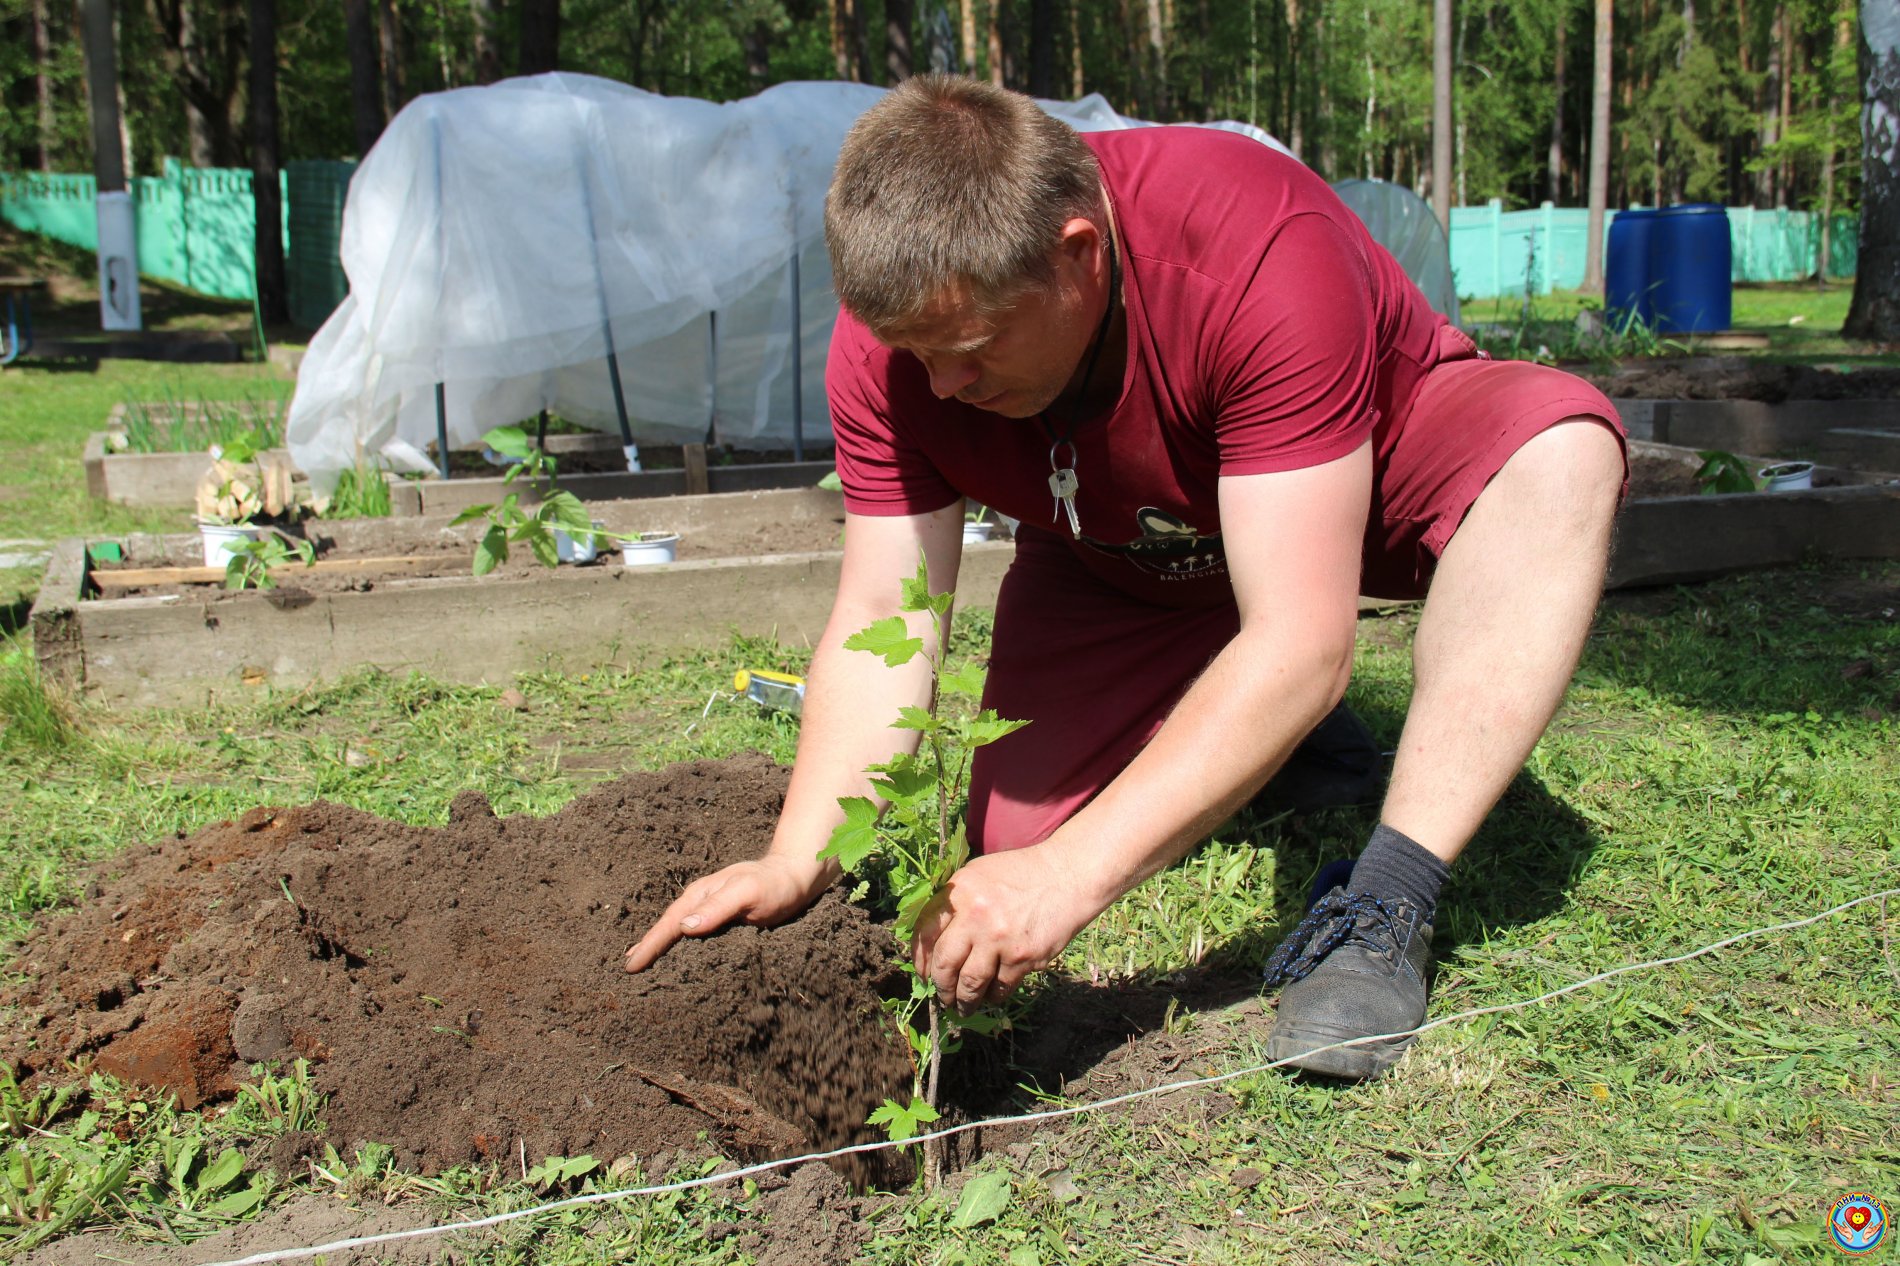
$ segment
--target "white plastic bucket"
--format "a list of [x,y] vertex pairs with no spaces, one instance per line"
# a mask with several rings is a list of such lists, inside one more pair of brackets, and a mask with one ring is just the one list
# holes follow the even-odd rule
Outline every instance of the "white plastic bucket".
[[1763,490],[1768,492],[1807,490],[1813,487],[1813,462],[1789,462],[1766,467],[1757,472],[1757,477],[1761,481]]
[[204,565],[208,567],[223,568],[228,565],[234,548],[246,542],[257,539],[261,532],[253,526],[199,523],[199,529],[203,546]]
[[983,542],[990,540],[994,531],[995,524],[988,522],[965,521],[962,526],[963,532],[963,544],[971,544]]
[[679,537],[677,533],[642,533],[636,538],[621,541],[623,564],[627,566],[641,566],[666,564],[675,562]]
[[[553,532],[559,561],[580,564],[591,563],[597,558],[599,551],[599,538],[592,535],[577,537],[557,528]],[[605,528],[603,521],[595,520],[591,522],[595,529]]]

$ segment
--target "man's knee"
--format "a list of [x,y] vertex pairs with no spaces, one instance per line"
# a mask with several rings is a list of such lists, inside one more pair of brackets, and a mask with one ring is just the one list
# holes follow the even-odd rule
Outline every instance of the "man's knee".
[[1532,437],[1510,459],[1492,484],[1537,513],[1571,525],[1606,524],[1617,512],[1626,476],[1625,448],[1621,437],[1601,419],[1583,415],[1564,420]]

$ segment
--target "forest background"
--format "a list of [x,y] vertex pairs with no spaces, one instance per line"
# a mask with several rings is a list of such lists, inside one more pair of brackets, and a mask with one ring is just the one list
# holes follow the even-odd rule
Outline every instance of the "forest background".
[[[885,85],[916,69],[960,69],[1045,97],[1101,92],[1118,111],[1161,122],[1234,117],[1265,127],[1329,180],[1365,175],[1403,183],[1432,198],[1432,4],[1418,0],[274,0],[283,160],[361,155],[389,117],[415,95],[549,69],[588,72],[662,93],[729,100],[786,80],[849,79]],[[1834,0],[1615,0],[1609,205],[1687,201],[1842,211],[1857,206],[1861,141],[1855,5]],[[1593,11],[1591,0],[1459,0],[1454,17],[1454,203],[1585,204],[1590,129]],[[247,167],[248,24],[258,0],[121,0],[117,11],[128,174],[153,174],[168,154],[196,166]],[[79,0],[0,0],[0,169],[84,172],[92,169]]]

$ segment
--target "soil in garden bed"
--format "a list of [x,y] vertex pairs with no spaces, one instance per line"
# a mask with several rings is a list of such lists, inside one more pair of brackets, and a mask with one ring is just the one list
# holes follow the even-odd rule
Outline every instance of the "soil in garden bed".
[[[231,1095],[250,1063],[309,1058],[338,1150],[369,1139],[393,1145],[402,1163],[429,1171],[467,1162],[562,1156],[669,1158],[678,1147],[757,1159],[877,1137],[863,1122],[877,1102],[909,1090],[911,1065],[880,1015],[880,990],[893,987],[891,935],[833,892],[794,924],[683,942],[645,974],[626,975],[621,955],[691,877],[763,851],[782,803],[788,772],[761,756],[635,774],[594,791],[547,818],[496,818],[480,794],[463,793],[443,828],[407,826],[331,803],[251,811],[239,819],[127,852],[99,869],[78,908],[48,922],[20,949],[14,966],[24,980],[3,999],[31,1019],[5,1037],[0,1053],[31,1074],[58,1079],[75,1059],[134,1082],[171,1089],[188,1108]],[[887,1156],[858,1169],[857,1177],[892,1182]]]
[[[1667,457],[1638,453],[1630,455],[1630,500],[1699,495],[1702,489],[1695,477],[1697,465]],[[1817,473],[1812,484],[1816,488],[1844,486],[1839,476]]]
[[1569,367],[1614,398],[1631,399],[1713,400],[1734,399],[1779,403],[1794,400],[1900,399],[1900,369],[1859,369],[1838,371],[1813,366],[1779,364],[1738,357],[1724,358],[1657,359],[1631,365],[1606,374],[1575,366]]
[[[555,452],[559,474],[627,474],[625,457],[617,436],[610,436],[602,447],[572,449]],[[713,467],[832,460],[834,450],[828,445],[807,447],[801,459],[790,450],[744,450],[729,445],[709,447],[708,464]],[[450,455],[451,477],[493,478],[508,469],[488,461],[481,450],[452,449]],[[641,444],[638,448],[643,471],[678,470],[685,466],[682,444]],[[532,441],[532,423],[525,426]]]
[[[380,570],[311,571],[293,559],[274,570],[272,578],[283,592],[331,593],[369,590],[389,580],[469,576],[477,524],[457,533],[443,532],[425,544],[410,543],[373,549],[376,558],[402,558],[407,566]],[[842,548],[843,516],[811,519],[753,528],[710,527],[681,534],[676,556],[679,561],[828,551]],[[168,583],[125,587],[102,585],[104,597],[177,595],[216,598],[224,593],[220,581],[204,583]],[[511,546],[509,561],[491,574],[512,579],[529,579],[549,573],[522,545]],[[324,524],[320,520],[303,524],[302,533],[315,544],[319,560],[341,560],[352,556],[326,546]],[[561,564],[563,571],[576,566],[604,569],[622,567],[618,545],[603,541],[598,558],[590,564]],[[109,575],[113,570],[141,569],[159,565],[148,559],[129,557],[122,563],[94,563],[93,572]]]

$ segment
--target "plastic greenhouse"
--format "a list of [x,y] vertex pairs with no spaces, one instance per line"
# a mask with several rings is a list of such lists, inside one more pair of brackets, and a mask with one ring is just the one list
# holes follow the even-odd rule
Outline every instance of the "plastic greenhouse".
[[[442,454],[544,409],[638,445],[703,441],[794,452],[830,442],[822,374],[836,307],[822,235],[822,203],[845,132],[884,90],[848,83],[789,83],[729,104],[665,97],[590,76],[550,74],[420,97],[402,110],[358,169],[348,193],[340,251],[352,292],[311,341],[291,407],[286,436],[295,462],[323,489],[361,460],[426,471],[430,443]],[[1431,256],[1403,211],[1371,212],[1353,203],[1384,241],[1380,216],[1405,232],[1396,254],[1415,278],[1436,266],[1450,282],[1442,232]],[[1042,106],[1083,132],[1149,125],[1115,114],[1098,94]],[[1219,123],[1272,146],[1279,143],[1244,123]]]

